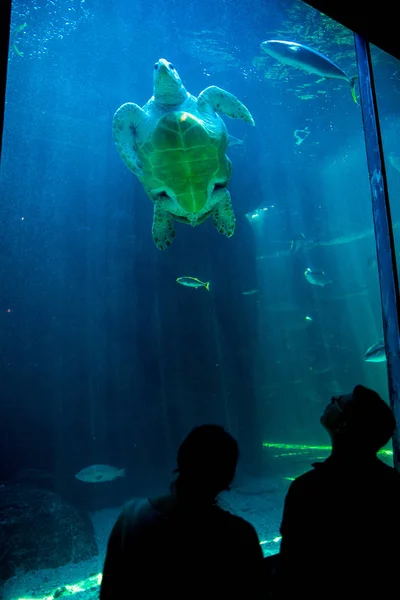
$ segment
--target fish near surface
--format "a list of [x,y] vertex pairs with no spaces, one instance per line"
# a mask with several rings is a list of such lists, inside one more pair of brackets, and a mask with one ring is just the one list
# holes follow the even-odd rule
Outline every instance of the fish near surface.
[[279,40],[268,40],[261,43],[261,50],[272,57],[287,65],[302,69],[308,72],[327,79],[337,79],[345,81],[350,84],[353,99],[357,104],[357,98],[355,90],[355,81],[358,77],[350,77],[332,61],[327,57],[321,53],[311,48],[295,42]]

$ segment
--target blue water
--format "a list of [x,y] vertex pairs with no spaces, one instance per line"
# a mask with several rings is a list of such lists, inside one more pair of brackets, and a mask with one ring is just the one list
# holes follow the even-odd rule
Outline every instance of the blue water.
[[[121,505],[129,496],[156,492],[168,484],[177,446],[192,426],[207,422],[221,423],[238,438],[242,451],[239,477],[273,477],[279,488],[282,477],[307,469],[309,455],[300,464],[291,462],[297,451],[277,453],[261,443],[325,445],[329,442],[318,418],[332,393],[348,392],[357,382],[373,387],[387,399],[386,364],[365,363],[364,351],[383,336],[371,206],[360,106],[353,102],[348,83],[338,80],[318,81],[318,77],[281,64],[259,50],[264,39],[291,39],[325,53],[350,76],[357,74],[352,34],[299,1],[235,2],[216,0],[199,3],[176,1],[17,0],[13,5],[1,177],[0,300],[2,406],[0,412],[0,480],[11,482],[20,469],[40,469],[51,474],[56,488],[72,504],[90,512]],[[152,94],[153,64],[161,57],[174,63],[187,90],[195,96],[211,84],[235,94],[250,110],[256,127],[224,117],[229,133],[244,142],[227,150],[234,169],[229,188],[236,217],[236,232],[230,240],[219,235],[209,219],[195,228],[176,222],[176,240],[164,253],[156,248],[151,235],[153,208],[141,185],[119,157],[112,136],[112,115],[125,101],[144,105]],[[381,122],[387,156],[398,151],[399,64],[373,47]],[[126,479],[85,488],[73,476],[85,466],[102,463],[126,468]],[[310,284],[303,275],[307,268],[323,270],[331,282],[323,288]],[[209,292],[176,285],[177,277],[192,276],[211,283]],[[400,173],[394,162],[386,163],[392,199],[400,193]],[[303,233],[305,241],[296,253],[290,251],[290,242]],[[394,222],[400,221],[397,203],[392,205]],[[308,131],[300,145],[294,132]],[[282,494],[275,506],[280,515]]]

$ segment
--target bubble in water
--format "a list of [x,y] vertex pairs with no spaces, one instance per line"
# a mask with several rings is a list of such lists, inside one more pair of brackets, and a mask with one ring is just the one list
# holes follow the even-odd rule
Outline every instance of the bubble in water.
[[58,43],[78,28],[80,24],[92,19],[92,13],[88,10],[87,5],[83,8],[84,0],[76,3],[76,7],[71,6],[71,0],[48,0],[40,4],[30,1],[30,8],[24,7],[20,0],[14,0],[12,8],[10,46],[9,61],[18,56],[31,59],[48,53],[61,51],[56,44],[49,44],[53,41]]

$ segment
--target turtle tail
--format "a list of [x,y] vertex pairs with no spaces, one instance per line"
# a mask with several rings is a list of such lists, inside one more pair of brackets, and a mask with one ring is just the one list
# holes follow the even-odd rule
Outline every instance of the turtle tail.
[[352,97],[355,103],[358,104],[357,97],[355,89],[355,83],[358,78],[358,76],[354,76],[349,79],[349,82],[351,87],[351,91]]

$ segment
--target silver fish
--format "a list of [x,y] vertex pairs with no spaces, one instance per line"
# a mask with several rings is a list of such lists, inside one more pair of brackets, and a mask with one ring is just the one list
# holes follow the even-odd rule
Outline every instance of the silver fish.
[[387,359],[385,349],[385,345],[383,340],[380,340],[379,342],[369,347],[365,353],[364,358],[365,362],[372,362],[376,363],[385,362]]
[[307,268],[304,274],[305,277],[310,284],[318,286],[323,287],[333,282],[329,279],[328,279],[324,271]]
[[205,287],[206,290],[209,291],[210,283],[210,281],[206,282],[201,281],[197,278],[189,276],[183,276],[185,277],[180,277],[176,279],[176,282],[184,286],[196,288]]
[[375,254],[375,256],[371,255],[372,256],[369,256],[367,261],[367,265],[369,269],[375,269],[377,266],[377,258]]
[[237,138],[231,135],[228,135],[228,143],[229,147],[235,146],[239,146],[244,144],[244,140]]
[[105,482],[112,481],[120,477],[125,477],[125,469],[119,469],[113,466],[105,465],[99,464],[101,465],[92,465],[81,470],[74,476],[79,480],[88,483],[92,483]]
[[319,52],[301,44],[289,41],[272,40],[268,40],[261,43],[261,50],[267,54],[275,58],[284,64],[305,70],[306,71],[327,79],[339,79],[350,83],[353,100],[357,103],[357,98],[355,90],[355,81],[358,77],[350,77],[341,69],[327,57]]
[[300,232],[300,234],[294,236],[293,240],[290,243],[290,250],[292,253],[296,253],[300,250],[304,248],[306,244],[306,239],[304,234]]
[[400,171],[400,156],[393,153],[390,153],[389,156],[389,161],[394,168],[398,171]]

